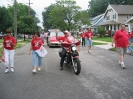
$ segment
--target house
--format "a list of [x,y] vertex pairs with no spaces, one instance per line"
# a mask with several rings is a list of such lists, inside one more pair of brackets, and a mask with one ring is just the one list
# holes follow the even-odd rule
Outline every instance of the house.
[[130,21],[129,19],[133,20],[130,18],[133,17],[133,5],[123,5],[109,4],[105,12],[104,17],[104,23],[100,24],[101,26],[105,26],[105,29],[111,31],[111,33],[113,33],[120,28],[120,24],[125,24],[126,22],[126,28],[129,33],[131,26],[131,25],[128,21],[127,23],[128,19]]
[[91,25],[90,26],[86,25],[80,27],[83,28],[80,30],[85,30],[86,32],[87,28],[91,28],[91,32],[92,30],[95,35],[97,32],[97,27],[101,24],[102,24],[104,20],[103,21],[104,14],[102,14],[97,16],[96,16],[92,18],[90,18],[90,21]]
[[133,27],[133,16],[125,23],[128,24],[129,24],[129,31],[130,33]]
[[97,32],[97,27],[104,22],[104,14],[101,14],[97,16],[90,19],[91,26],[90,27],[94,34],[98,33]]

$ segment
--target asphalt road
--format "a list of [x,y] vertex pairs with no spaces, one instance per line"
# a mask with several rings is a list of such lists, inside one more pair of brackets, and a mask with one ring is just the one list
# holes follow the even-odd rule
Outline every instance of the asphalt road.
[[74,74],[72,68],[64,67],[64,70],[62,71],[59,70],[59,61],[60,59],[58,55],[58,50],[61,48],[48,48],[46,45],[45,48],[47,49],[48,53],[44,59],[43,57],[43,64],[42,71],[38,72],[36,73],[38,74],[32,74],[32,56],[28,55],[29,49],[29,44],[26,44],[25,46],[20,49],[16,51],[15,58],[15,66],[14,68],[15,72],[13,73],[9,72],[8,74],[4,74],[5,67],[3,63],[0,63],[0,99],[133,99],[133,56],[126,55],[125,58],[125,63],[126,69],[123,70],[121,66],[118,65],[118,54],[115,52],[99,48],[93,47],[92,48],[91,54],[87,53],[87,47],[81,47],[80,57],[82,68],[81,72],[78,76]]

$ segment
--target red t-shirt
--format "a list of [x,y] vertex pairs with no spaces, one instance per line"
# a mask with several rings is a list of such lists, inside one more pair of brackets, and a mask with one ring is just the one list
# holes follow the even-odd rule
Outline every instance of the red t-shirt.
[[92,38],[93,34],[91,31],[89,31],[85,33],[85,37],[88,39]]
[[118,30],[113,37],[116,41],[116,47],[120,47],[125,48],[128,46],[129,39],[128,32],[126,31]]
[[58,40],[62,42],[62,46],[65,47],[69,47],[70,46],[72,42],[77,42],[76,45],[80,44],[80,42],[79,42],[71,36],[65,37],[66,36],[62,37],[58,37]]
[[42,46],[43,42],[41,38],[40,37],[38,38],[33,38],[31,42],[32,48],[32,50],[37,50]]
[[84,38],[85,38],[85,33],[80,34],[81,37]]
[[3,44],[5,49],[9,50],[13,50],[14,49],[14,45],[13,47],[12,43],[16,45],[16,41],[14,37],[10,36],[5,36],[4,39]]

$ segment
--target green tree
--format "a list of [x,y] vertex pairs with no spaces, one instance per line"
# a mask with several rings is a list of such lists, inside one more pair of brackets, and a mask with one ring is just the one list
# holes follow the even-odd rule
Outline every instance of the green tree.
[[0,32],[5,33],[5,32],[7,28],[11,28],[12,24],[12,20],[13,21],[9,13],[8,14],[8,10],[3,6],[2,8],[0,5],[0,21],[1,19],[0,24]]
[[56,3],[54,4],[52,4],[48,7],[44,9],[46,10],[42,13],[43,17],[43,22],[44,20],[43,24],[45,28],[58,28],[62,30],[71,30],[71,31],[75,30],[81,26],[81,25],[86,24],[90,24],[90,22],[88,20],[88,13],[87,11],[83,11],[79,10],[81,9],[80,7],[76,5],[76,1],[74,0],[56,0]]
[[[18,3],[17,6],[17,29],[18,35],[20,33],[24,34],[23,33],[27,34],[31,34],[32,33],[36,30],[37,32],[39,29],[40,28],[36,25],[41,21],[35,16],[36,14],[36,13],[31,7],[30,16],[28,16],[28,6],[21,3]],[[9,6],[8,10],[9,14],[12,16],[12,20],[14,17],[14,7],[13,6]],[[14,27],[14,24],[12,24],[12,31]]]
[[[76,26],[74,20],[74,16],[78,13],[81,8],[80,7],[76,5],[76,1],[72,0],[56,0],[56,8],[51,11],[50,16],[51,20],[48,22],[53,23],[53,22],[55,23],[54,26],[58,27],[64,30],[64,29],[71,30],[76,29]],[[56,22],[53,21],[56,20]]]
[[47,21],[50,19],[49,15],[53,8],[54,9],[55,8],[55,4],[51,4],[51,5],[43,9],[45,10],[42,12],[43,20],[43,25],[46,32],[48,28],[49,29],[52,28],[52,24],[51,24]]

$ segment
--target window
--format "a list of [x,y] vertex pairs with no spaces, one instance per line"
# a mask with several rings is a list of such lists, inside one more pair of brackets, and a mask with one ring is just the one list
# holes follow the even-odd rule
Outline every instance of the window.
[[113,19],[115,19],[115,15],[113,15]]
[[129,15],[127,15],[127,20],[129,17]]
[[128,25],[124,25],[127,27],[128,29]]
[[111,9],[107,10],[110,12],[113,10]]
[[116,12],[113,16],[113,19],[116,19]]
[[106,21],[109,20],[110,20],[110,16],[106,16]]

